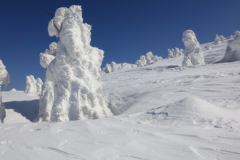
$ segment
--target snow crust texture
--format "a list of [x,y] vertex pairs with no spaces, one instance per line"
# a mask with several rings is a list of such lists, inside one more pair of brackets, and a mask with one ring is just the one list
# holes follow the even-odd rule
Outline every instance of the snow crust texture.
[[28,75],[30,76],[26,76],[26,82],[25,91],[23,91],[27,94],[35,95],[39,95],[41,93],[42,89],[43,82],[42,81],[40,78],[35,79],[33,75]]
[[69,8],[60,8],[56,10],[55,17],[49,22],[48,31],[50,36],[56,36],[60,38],[59,42],[57,44],[56,56],[55,57],[48,66],[46,72],[46,77],[42,92],[40,99],[40,107],[38,119],[40,121],[64,121],[86,119],[96,119],[111,116],[112,114],[108,108],[103,97],[102,90],[102,84],[100,81],[101,71],[100,67],[102,62],[104,52],[97,48],[90,46],[91,26],[83,22],[81,7],[73,5]]
[[240,61],[240,31],[235,31],[235,35],[234,35],[233,39],[228,41],[228,46],[227,46],[225,54],[223,58],[220,62],[227,62]]
[[155,62],[161,61],[163,58],[161,56],[153,55],[153,53],[151,52],[147,52],[146,55],[144,55],[140,56],[140,59],[136,61],[136,62],[135,64],[139,67],[143,67],[143,66],[151,64]]
[[204,65],[205,63],[203,52],[202,53],[201,47],[198,41],[197,40],[195,33],[191,30],[187,30],[183,32],[183,36],[182,40],[184,43],[185,47],[184,54],[185,56],[182,64],[183,66],[200,65]]

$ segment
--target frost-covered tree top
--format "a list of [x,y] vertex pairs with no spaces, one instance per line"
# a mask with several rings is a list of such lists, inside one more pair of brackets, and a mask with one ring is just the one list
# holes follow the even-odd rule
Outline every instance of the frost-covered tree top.
[[4,84],[5,85],[10,83],[10,76],[6,69],[6,68],[3,63],[1,59],[0,61],[0,85]]
[[60,39],[58,43],[55,57],[48,66],[46,72],[46,77],[40,98],[40,106],[38,120],[41,121],[64,121],[86,119],[93,119],[111,116],[112,114],[110,110],[107,106],[103,97],[102,88],[102,84],[100,81],[101,71],[100,67],[103,59],[103,51],[97,48],[90,46],[91,26],[83,22],[81,6],[74,5],[69,8],[59,8],[55,13],[55,17],[49,22],[48,31],[50,36],[56,36]]
[[[205,64],[204,56],[199,43],[197,40],[195,33],[191,30],[187,30],[183,32],[183,36],[182,41],[183,41],[185,46],[184,55],[187,56],[190,61],[192,65],[201,65]],[[186,64],[190,64],[188,63],[183,63],[183,65]],[[187,60],[187,58],[184,59]]]

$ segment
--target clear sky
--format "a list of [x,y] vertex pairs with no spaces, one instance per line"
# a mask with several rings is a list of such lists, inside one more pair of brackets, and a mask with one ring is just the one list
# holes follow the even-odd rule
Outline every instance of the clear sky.
[[191,29],[195,32],[200,43],[206,43],[214,40],[216,34],[227,36],[233,34],[234,30],[240,30],[240,0],[0,0],[0,58],[6,66],[11,78],[11,82],[6,88],[2,87],[3,90],[9,90],[15,88],[18,90],[24,90],[26,75],[34,75],[35,78],[40,77],[44,82],[45,76],[45,70],[39,65],[39,54],[48,48],[49,44],[54,41],[58,41],[57,37],[49,37],[47,30],[48,22],[52,19],[46,12],[54,14],[57,8],[62,7],[69,7],[72,5],[82,5],[84,23],[85,22],[92,25],[92,38],[91,45],[99,48],[105,51],[105,57],[103,61],[103,67],[107,63],[114,61],[117,63],[134,63],[142,55],[151,50],[154,55],[158,55],[167,58],[167,49],[176,47],[183,48],[182,35],[183,31],[187,29]]

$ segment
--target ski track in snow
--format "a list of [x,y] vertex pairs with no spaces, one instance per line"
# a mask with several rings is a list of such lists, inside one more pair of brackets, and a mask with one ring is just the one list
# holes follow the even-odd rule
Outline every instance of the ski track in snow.
[[[38,97],[24,94],[22,91],[8,92],[2,92],[3,100],[6,106],[7,116],[4,124],[0,124],[0,160],[7,160],[11,159],[24,160],[28,159],[43,160],[53,159],[64,160],[85,159],[102,160],[110,159],[145,160],[173,159],[184,160],[240,160],[240,92],[240,69],[239,71],[240,62],[224,63],[211,64],[220,60],[225,52],[226,42],[217,45],[213,45],[211,50],[204,50],[206,65],[202,66],[180,67],[182,62],[183,57],[178,57],[161,61],[145,67],[129,69],[104,75],[102,78],[103,84],[103,91],[108,103],[114,105],[116,110],[119,115],[103,119],[75,121],[56,123],[35,123],[29,122],[34,120],[31,113],[37,114],[37,105]],[[27,108],[33,106],[30,111],[26,112]]]

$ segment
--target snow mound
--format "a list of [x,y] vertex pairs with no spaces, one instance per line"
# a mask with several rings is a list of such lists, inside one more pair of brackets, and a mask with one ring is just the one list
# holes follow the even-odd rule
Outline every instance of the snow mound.
[[11,92],[15,92],[18,91],[14,88],[13,88],[9,91]]
[[26,82],[25,91],[23,91],[27,94],[35,95],[39,95],[41,92],[43,83],[41,79],[39,78],[35,79],[33,75],[28,75],[30,76],[26,76]]
[[231,117],[231,112],[222,108],[216,106],[201,99],[194,97],[187,97],[185,98],[180,100],[174,103],[169,104],[164,106],[151,109],[147,111],[147,114],[153,115],[159,123],[164,125],[185,126],[207,127],[215,127],[220,128],[225,127],[232,128],[233,122],[237,121],[236,120],[235,117]]
[[187,30],[183,32],[183,36],[182,41],[184,42],[185,48],[184,53],[185,57],[182,64],[183,66],[198,65],[203,65],[205,64],[203,52],[202,53],[201,47],[198,41],[197,40],[195,33],[191,30]]
[[225,54],[223,58],[220,62],[227,62],[240,61],[240,31],[235,31],[235,35],[233,39],[234,40],[229,40],[228,42],[228,46],[227,46]]
[[64,121],[86,119],[94,119],[112,116],[111,110],[107,106],[103,97],[102,90],[102,83],[100,82],[101,72],[101,68],[100,68],[103,58],[103,51],[90,45],[91,37],[91,26],[86,23],[83,23],[82,12],[81,6],[74,5],[69,8],[61,7],[55,13],[55,17],[49,22],[48,31],[50,36],[56,36],[60,38],[59,42],[57,44],[57,49],[55,58],[48,66],[46,72],[46,78],[44,83],[42,92],[40,97],[39,108],[40,106],[38,120],[41,121],[55,121],[59,122]]

